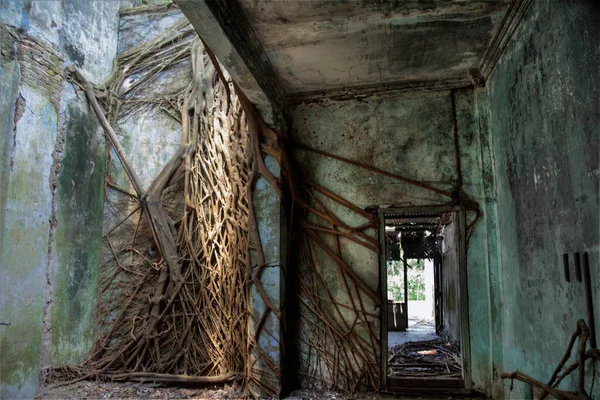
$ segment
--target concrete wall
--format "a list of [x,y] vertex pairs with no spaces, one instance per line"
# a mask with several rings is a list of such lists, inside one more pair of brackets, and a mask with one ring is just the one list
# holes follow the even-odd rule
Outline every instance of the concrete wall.
[[[426,182],[451,191],[456,177],[452,115],[449,92],[421,95],[401,95],[382,98],[373,98],[363,101],[326,102],[303,105],[294,108],[291,115],[293,141],[327,152]],[[308,178],[343,197],[351,203],[361,208],[383,204],[394,204],[415,205],[440,203],[449,200],[435,193],[412,187],[395,179],[316,154],[300,150],[295,152],[299,163]],[[373,291],[377,291],[379,280],[379,255],[343,237],[340,241],[342,257],[357,274]],[[352,304],[336,266],[323,250],[314,247],[313,256],[316,267],[337,302],[341,304]],[[357,226],[365,223],[367,219],[320,195],[320,200],[345,223],[351,226]],[[377,315],[379,311],[372,299],[362,295],[365,312]],[[372,341],[366,325],[360,324],[353,329],[368,342]],[[369,316],[368,321],[373,327],[374,332],[379,333],[379,319]],[[323,236],[329,248],[335,249],[331,237]],[[367,230],[367,234],[376,239],[378,234],[376,230]],[[348,324],[352,326],[353,314],[346,311]],[[379,343],[373,343],[373,348],[379,350]]]
[[39,366],[79,361],[88,350],[92,341],[102,216],[104,156],[103,134],[81,97],[76,97],[72,85],[64,81],[63,71],[70,63],[78,66],[90,81],[99,82],[109,74],[116,51],[119,2],[41,1],[18,0],[0,2],[1,44],[0,71],[2,90],[0,122],[0,143],[2,150],[0,193],[0,264],[3,272],[0,287],[0,322],[11,324],[0,326],[0,398],[31,398],[36,393]]
[[[179,147],[181,140],[181,124],[156,106],[148,106],[134,112],[123,112],[118,119],[115,130],[125,150],[127,158],[138,175],[144,188],[148,187]],[[134,8],[129,10],[123,10],[119,23],[118,54],[149,41],[162,33],[184,16],[176,7],[170,10],[152,9],[143,12]],[[166,93],[176,93],[186,88],[192,78],[191,58],[189,58],[161,72],[150,82],[131,95],[135,99],[155,98]],[[113,168],[111,169],[113,180],[125,189],[129,189],[129,181],[113,150]]]
[[[360,100],[326,101],[295,106],[290,115],[293,139],[297,142],[417,180],[452,192],[458,180],[455,149],[451,92],[431,92],[429,93],[393,94]],[[483,207],[471,237],[468,255],[468,278],[470,337],[473,370],[472,377],[475,390],[486,391],[491,387],[492,371],[489,356],[490,328],[490,296],[489,263],[496,242],[489,241],[487,224],[493,224],[494,218],[488,216],[485,206],[494,199],[487,197],[484,176],[489,175],[489,141],[487,127],[487,104],[485,94],[478,90],[455,91],[457,137],[464,192]],[[378,174],[303,150],[297,150],[296,155],[301,166],[308,177],[361,208],[382,205],[440,205],[450,201],[445,197]],[[345,260],[373,290],[377,290],[379,279],[379,255],[342,239],[342,244]],[[314,253],[337,301],[343,304],[348,302],[337,277],[330,275],[336,268],[328,258]],[[341,206],[325,202],[347,224],[358,225],[366,221]],[[378,313],[373,304],[367,301],[365,305],[368,311]],[[469,213],[469,221],[473,221],[474,213]],[[377,237],[377,232],[370,231],[372,237]],[[374,320],[375,327],[380,322]]]
[[459,249],[458,221],[455,217],[443,230],[444,239],[443,243],[442,268],[442,285],[444,330],[451,335],[453,339],[460,340],[460,314],[459,309],[460,303],[459,299],[460,291],[459,266]]
[[[493,361],[497,371],[519,370],[543,381],[548,380],[566,347],[577,320],[586,317],[583,284],[575,281],[572,268],[570,284],[564,281],[561,254],[569,252],[573,269],[572,253],[589,251],[594,299],[596,303],[596,321],[600,321],[599,238],[599,153],[600,43],[599,6],[591,1],[534,1],[489,80],[490,126],[493,137],[497,182],[498,239],[502,265],[498,273],[500,307],[495,311]],[[509,389],[510,382],[505,382],[505,397],[518,399],[531,397],[530,390],[526,385],[515,383],[513,391]],[[571,378],[560,388],[576,390],[576,382]],[[595,397],[600,397],[600,386],[596,384]]]

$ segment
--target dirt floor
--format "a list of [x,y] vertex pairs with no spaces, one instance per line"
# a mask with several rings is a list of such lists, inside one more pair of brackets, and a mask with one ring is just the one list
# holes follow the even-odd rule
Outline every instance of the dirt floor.
[[[55,388],[40,395],[39,399],[73,400],[78,399],[166,399],[243,399],[242,393],[238,386],[216,386],[201,388],[188,388],[166,387],[145,383],[110,383],[90,381],[84,381],[72,385]],[[370,392],[358,393],[350,396],[335,392],[307,390],[297,390],[285,399],[294,400],[377,400],[397,399],[410,400],[408,399],[423,400],[471,399],[471,397],[435,396],[399,396]]]

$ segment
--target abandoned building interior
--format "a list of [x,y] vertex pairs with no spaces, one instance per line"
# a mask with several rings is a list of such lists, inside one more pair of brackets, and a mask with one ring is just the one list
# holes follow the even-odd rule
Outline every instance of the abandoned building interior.
[[166,386],[236,385],[243,398],[282,398],[297,390],[331,391],[345,397],[360,393],[411,395],[470,395],[496,399],[600,399],[600,353],[597,347],[600,312],[600,4],[590,0],[0,0],[0,399],[42,397],[78,382],[146,382]]

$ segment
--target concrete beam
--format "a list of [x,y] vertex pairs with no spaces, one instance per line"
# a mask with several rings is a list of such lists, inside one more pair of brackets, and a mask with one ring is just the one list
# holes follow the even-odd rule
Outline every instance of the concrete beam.
[[305,92],[291,95],[288,99],[287,105],[293,106],[304,103],[311,103],[318,102],[322,100],[332,100],[339,101],[365,98],[378,95],[393,95],[398,93],[411,92],[434,91],[444,91],[472,87],[476,86],[476,82],[467,74],[458,74],[452,76],[442,77],[438,79],[424,80],[405,80],[396,82],[375,84],[339,89],[328,89],[320,91],[310,92]]
[[259,40],[238,3],[234,1],[216,0],[175,0],[176,4],[190,21],[199,35],[207,44],[221,63],[250,100],[258,109],[267,123],[273,123],[273,113],[280,112],[285,101],[285,93],[271,64]]
[[479,71],[482,81],[482,86],[486,82],[505,49],[510,39],[518,27],[526,12],[533,2],[532,0],[515,0],[511,5],[504,18],[501,25],[489,46],[479,65]]

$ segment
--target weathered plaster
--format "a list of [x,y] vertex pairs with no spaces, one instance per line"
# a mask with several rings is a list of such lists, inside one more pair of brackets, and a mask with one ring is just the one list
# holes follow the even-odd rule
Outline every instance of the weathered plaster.
[[[573,1],[557,2],[545,0],[533,4],[489,80],[490,121],[497,179],[499,235],[498,240],[501,258],[501,267],[498,273],[501,304],[493,308],[501,322],[493,325],[495,334],[502,333],[494,345],[503,348],[503,353],[493,350],[494,364],[500,372],[518,370],[544,381],[550,377],[564,350],[577,320],[586,316],[586,311],[582,284],[572,279],[570,284],[564,281],[562,270],[562,253],[570,254],[572,266],[574,252],[589,251],[593,293],[596,304],[600,296],[600,284],[598,280],[599,250],[599,116],[600,80],[598,72],[600,57],[598,16],[600,11],[595,3]],[[506,398],[526,398],[532,396],[527,385],[516,383],[510,391],[510,382],[504,382]],[[577,386],[574,379],[568,379],[560,388],[575,390]],[[596,306],[596,322],[600,316],[600,308]],[[600,395],[600,389],[596,384],[595,397]]]
[[[117,134],[125,149],[127,156],[136,172],[137,172],[144,187],[147,188],[157,175],[167,163],[178,148],[181,141],[181,124],[155,107],[135,113],[135,114],[119,120],[117,124]],[[115,168],[114,180],[125,189],[129,188],[129,181],[113,150],[113,157]]]
[[54,1],[40,1],[32,0],[30,5],[28,18],[29,22],[28,33],[33,36],[40,38],[57,49],[70,62],[76,65],[88,80],[95,83],[99,83],[110,74],[112,67],[112,59],[116,53],[117,43],[116,32],[118,28],[119,9],[121,5],[119,1],[98,1],[84,2],[76,0]]
[[[118,118],[115,130],[124,148],[129,161],[141,180],[143,186],[147,188],[177,150],[181,141],[181,124],[163,111],[157,106],[148,106],[127,115],[122,115]],[[164,11],[133,12],[129,9],[125,9],[119,23],[119,40],[118,51],[121,53],[144,43],[161,34],[174,23],[184,16],[176,7],[173,11],[163,12]],[[150,83],[130,95],[135,98],[149,98],[163,95],[167,93],[176,93],[185,89],[191,78],[191,61],[187,59],[161,72]],[[112,157],[114,166],[112,173],[113,180],[123,188],[128,189],[130,184],[128,179],[113,150]],[[121,88],[126,88],[128,84],[126,80]]]
[[57,114],[52,103],[29,87],[21,87],[20,92],[27,104],[22,117],[16,127],[15,145],[10,156],[12,162],[5,206],[4,239],[0,261],[3,272],[0,294],[0,308],[3,322],[12,323],[0,330],[0,351],[2,355],[0,396],[4,398],[32,397],[35,393],[39,360],[42,344],[42,326],[46,270],[49,239],[48,237],[52,198],[48,185],[52,163],[52,153],[57,136]]
[[[52,263],[53,292],[53,304],[51,316],[50,363],[61,364],[81,360],[88,352],[94,339],[98,268],[99,264],[104,195],[104,160],[105,150],[103,134],[97,122],[87,111],[87,107],[73,99],[66,108],[66,122],[63,133],[65,144],[61,160],[61,169],[57,184],[56,197],[56,228],[53,233],[54,247]],[[77,225],[71,222],[78,221]]]
[[183,16],[181,11],[174,6],[172,9],[155,12],[140,12],[138,8],[128,9],[123,9],[119,21],[118,53],[121,53],[135,46],[145,42],[163,32],[169,28]]
[[18,101],[22,99],[19,95],[19,89],[20,73],[18,63],[14,60],[0,65],[0,90],[3,95],[0,98],[0,149],[2,156],[0,166],[0,256],[2,251],[4,232],[4,227],[5,205],[8,193],[6,189],[9,181],[11,155],[14,145],[15,133],[15,124],[20,117],[20,113],[16,113]]
[[264,2],[256,0],[245,0],[240,2],[288,93],[295,93],[354,86],[436,78],[458,75],[467,76],[470,68],[478,64],[498,27],[508,7],[508,1],[484,1],[374,2],[346,1],[342,2],[314,0],[308,1]]
[[[489,335],[491,319],[490,312],[490,285],[496,283],[490,279],[490,270],[492,263],[497,262],[494,258],[497,244],[493,238],[496,216],[494,212],[495,198],[493,173],[490,172],[490,154],[488,120],[488,104],[485,90],[477,89],[473,90],[460,90],[455,93],[458,139],[464,193],[473,201],[477,202],[479,208],[478,219],[471,232],[467,254],[467,271],[470,344],[471,378],[475,390],[490,395],[492,379],[492,366],[490,362],[491,341],[495,339]],[[478,213],[470,210],[467,214],[467,223],[471,225]]]
[[31,0],[0,0],[0,23],[9,25],[20,28],[26,28],[28,25],[28,7],[30,6]]
[[[308,104],[295,107],[292,112],[293,137],[295,141],[334,154],[451,191],[455,182],[455,161],[450,98],[448,92],[425,94],[408,94],[380,98],[376,97],[361,101],[326,102],[319,104]],[[296,155],[309,177],[344,197],[360,208],[376,205],[420,205],[448,202],[448,198],[382,175],[375,174],[367,170],[305,151],[299,150]]]
[[2,25],[2,86],[2,101],[13,101],[6,108],[2,107],[2,173],[1,202],[3,219],[0,261],[3,271],[0,294],[1,320],[12,324],[0,327],[0,350],[2,354],[0,398],[32,398],[36,393],[39,367],[51,363],[78,362],[89,348],[96,298],[95,280],[97,276],[102,196],[103,149],[98,142],[99,136],[94,124],[89,124],[89,113],[81,97],[76,98],[71,84],[63,81],[64,62],[77,64],[91,81],[98,82],[105,78],[111,70],[117,44],[116,40],[119,2],[97,1],[90,3],[75,1],[50,2],[46,1],[2,1],[0,20],[12,26]]

